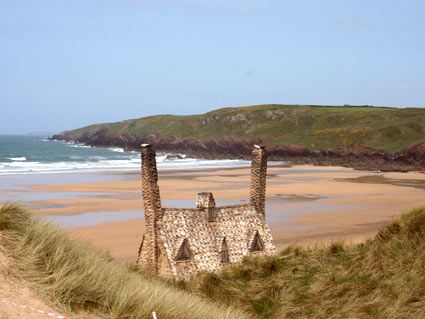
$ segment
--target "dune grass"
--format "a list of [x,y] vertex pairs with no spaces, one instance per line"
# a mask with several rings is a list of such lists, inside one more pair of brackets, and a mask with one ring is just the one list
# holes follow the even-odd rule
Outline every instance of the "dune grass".
[[82,242],[70,238],[64,231],[49,223],[32,218],[31,214],[22,207],[11,205],[0,208],[0,244],[5,250],[16,266],[16,274],[31,284],[43,298],[54,303],[66,311],[87,311],[95,313],[102,317],[115,318],[151,318],[152,311],[156,311],[159,319],[172,318],[180,319],[187,318],[232,318],[237,319],[250,317],[241,311],[230,307],[207,301],[176,288],[148,273],[134,270],[115,261],[104,253],[93,248]]
[[91,311],[103,317],[118,318],[149,318],[152,311],[156,311],[160,318],[378,318],[424,318],[425,308],[425,208],[413,209],[385,227],[372,239],[360,244],[352,245],[336,242],[327,247],[306,249],[290,246],[276,256],[247,258],[242,264],[230,266],[220,273],[206,273],[196,276],[189,282],[171,283],[157,278],[151,274],[124,266],[103,253],[79,241],[69,238],[63,231],[52,225],[32,218],[26,210],[17,206],[5,206],[0,211],[0,244],[17,266],[16,273],[31,284],[46,299],[69,311]]
[[425,208],[417,208],[406,213],[380,231],[376,237],[363,243],[349,246],[342,243],[334,243],[325,248],[303,249],[292,246],[272,257],[247,258],[242,264],[229,267],[221,273],[209,273],[198,276],[189,283],[183,285],[188,291],[206,296],[213,300],[220,300],[228,304],[237,305],[261,318],[407,318],[425,318]]

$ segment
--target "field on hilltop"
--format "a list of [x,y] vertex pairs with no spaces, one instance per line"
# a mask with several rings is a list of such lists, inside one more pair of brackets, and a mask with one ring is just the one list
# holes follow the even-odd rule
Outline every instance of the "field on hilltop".
[[245,139],[255,138],[264,140],[266,145],[296,145],[304,147],[310,150],[327,150],[358,145],[376,150],[393,152],[398,151],[417,143],[425,142],[425,108],[410,108],[402,109],[396,108],[361,106],[321,106],[299,105],[259,105],[242,107],[229,107],[198,115],[179,116],[173,115],[159,115],[113,123],[97,124],[62,133],[56,137],[64,139],[79,140],[83,142],[93,140],[96,135],[105,136],[124,136],[131,143],[132,139],[150,135],[161,137],[208,139],[222,140],[226,138]]

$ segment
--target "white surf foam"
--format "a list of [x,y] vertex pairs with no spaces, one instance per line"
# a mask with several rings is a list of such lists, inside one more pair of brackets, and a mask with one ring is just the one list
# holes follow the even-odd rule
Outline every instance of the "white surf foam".
[[28,159],[25,157],[10,157],[7,159],[14,161],[25,161]]
[[[127,159],[108,160],[104,159],[95,161],[75,162],[77,161],[47,163],[31,161],[0,162],[0,175],[32,174],[49,173],[61,173],[84,172],[111,171],[140,171],[141,163],[139,156],[135,156]],[[250,162],[241,160],[210,160],[190,158],[178,159],[167,159],[167,155],[159,155],[157,158],[157,165],[159,170],[199,169],[204,168],[221,168],[230,167],[249,166]]]
[[115,152],[124,153],[124,149],[122,148],[107,148],[110,150]]
[[82,144],[71,143],[67,143],[72,147],[77,148],[91,148],[91,146]]
[[[121,148],[115,147],[107,148],[111,153],[105,152],[102,149],[93,147],[93,150],[88,152],[83,151],[76,153],[72,151],[69,153],[60,149],[58,154],[52,153],[46,156],[46,160],[39,156],[35,161],[22,156],[21,157],[10,155],[8,161],[0,162],[0,175],[33,174],[84,172],[111,171],[139,171],[141,166],[140,153],[134,151],[128,152]],[[218,168],[248,166],[250,162],[241,160],[209,160],[189,157],[184,154],[173,154],[159,153],[157,156],[157,169],[164,170],[192,169],[203,168]],[[62,141],[54,143],[63,143],[72,148],[92,148],[83,144]],[[52,163],[52,157],[57,156],[62,159]],[[53,141],[45,141],[50,143]],[[98,154],[96,150],[100,151]]]

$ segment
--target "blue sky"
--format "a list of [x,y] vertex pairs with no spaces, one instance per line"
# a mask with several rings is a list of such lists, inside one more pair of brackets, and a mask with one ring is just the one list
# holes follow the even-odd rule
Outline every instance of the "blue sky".
[[2,119],[0,133],[24,133],[34,131],[60,131],[99,122],[107,122],[161,113],[184,114],[202,113],[219,107],[270,103],[299,104],[359,104],[425,107],[425,1],[377,1],[313,0],[282,1],[185,1],[157,0],[153,1],[39,0],[0,0],[0,106]]

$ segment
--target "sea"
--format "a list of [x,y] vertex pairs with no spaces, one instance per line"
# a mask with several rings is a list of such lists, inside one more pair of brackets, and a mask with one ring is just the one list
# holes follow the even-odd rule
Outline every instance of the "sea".
[[[112,147],[110,148],[92,147],[82,144],[51,140],[46,136],[8,135],[0,135],[0,175],[49,174],[60,173],[130,171],[140,170],[141,162],[140,153],[135,151],[126,151],[121,148]],[[198,169],[236,167],[249,166],[249,161],[232,159],[212,160],[190,157],[183,154],[177,154],[157,153],[157,165],[159,170]]]

